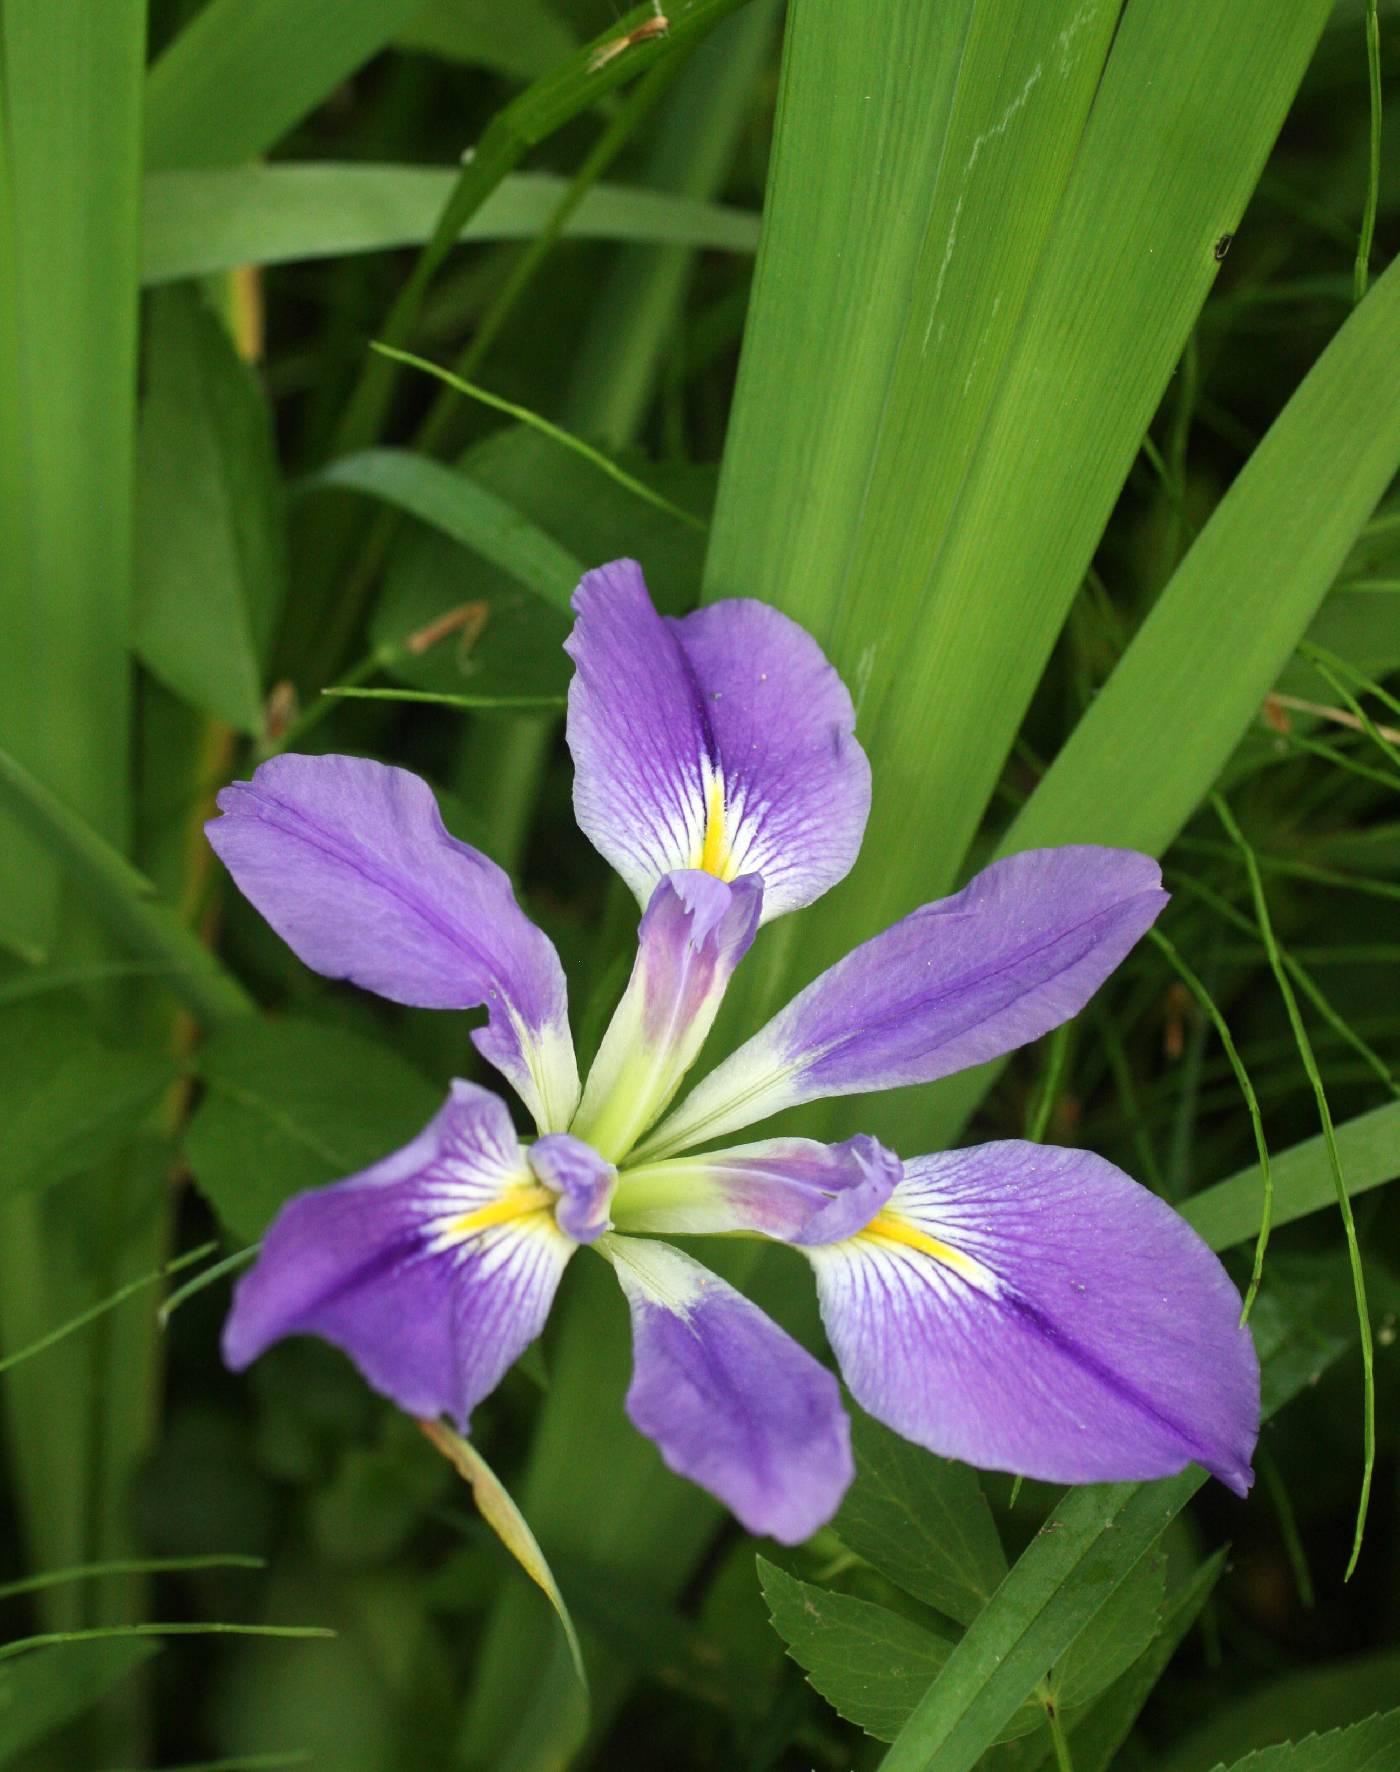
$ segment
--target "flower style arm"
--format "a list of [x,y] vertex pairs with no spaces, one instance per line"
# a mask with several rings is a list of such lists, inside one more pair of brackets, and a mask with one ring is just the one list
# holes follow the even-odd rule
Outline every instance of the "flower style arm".
[[263,762],[249,782],[234,783],[219,794],[220,816],[206,826],[209,839],[241,890],[306,964],[330,978],[345,979],[398,1003],[438,1009],[487,1008],[488,1024],[471,1035],[478,1049],[518,1090],[543,1132],[564,1131],[578,1101],[579,1083],[568,1023],[566,982],[554,946],[521,912],[503,869],[446,831],[430,787],[413,773],[357,757],[288,755]]
[[573,600],[577,621],[566,647],[577,668],[569,693],[567,737],[576,767],[574,801],[578,823],[646,907],[660,878],[679,869],[700,869],[728,882],[754,873],[762,878],[764,922],[812,901],[846,875],[856,858],[869,809],[871,771],[853,732],[854,712],[846,689],[811,637],[779,611],[748,599],[716,603],[675,621],[655,612],[637,563],[622,559],[585,575]]
[[1084,846],[1025,852],[992,864],[954,896],[925,906],[856,949],[809,985],[779,1015],[700,1083],[638,1149],[641,1159],[663,1156],[721,1136],[805,1101],[927,1082],[1000,1055],[1040,1036],[1077,1013],[1156,918],[1167,899],[1156,863],[1131,851]]
[[572,1130],[611,1160],[618,1162],[669,1104],[709,1032],[734,969],[748,949],[758,925],[763,895],[757,876],[744,876],[731,886],[699,870],[686,870],[668,875],[656,886],[639,928],[638,951],[629,983],[600,1045]]

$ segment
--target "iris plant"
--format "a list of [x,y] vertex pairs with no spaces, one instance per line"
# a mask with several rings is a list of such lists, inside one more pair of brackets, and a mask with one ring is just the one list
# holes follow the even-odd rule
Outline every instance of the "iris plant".
[[942,1455],[1061,1482],[1159,1477],[1196,1460],[1242,1495],[1258,1425],[1258,1368],[1234,1287],[1214,1255],[1169,1207],[1095,1154],[1011,1140],[903,1160],[868,1135],[829,1145],[794,1136],[698,1150],[799,1103],[931,1081],[1010,1051],[1074,1016],[1155,919],[1166,900],[1155,863],[1131,851],[1079,846],[1022,853],[994,863],[954,896],[921,907],[828,970],[672,1107],[759,925],[810,903],[850,871],[867,821],[871,780],[846,689],[809,635],[777,611],[748,599],[720,602],[675,621],[656,614],[637,564],[622,560],[586,575],[576,595],[568,723],[578,822],[643,907],[632,976],[581,1087],[557,952],[519,908],[503,870],[446,832],[429,786],[410,773],[356,757],[282,755],[223,792],[209,838],[244,893],[308,966],[407,1005],[488,1012],[472,1041],[521,1096],[538,1135],[523,1141],[500,1097],[461,1080],[414,1142],[357,1175],[288,1202],[238,1289],[223,1347],[238,1370],[283,1336],[314,1333],[348,1352],[370,1384],[417,1417],[448,1417],[460,1429],[542,1327],[567,1262],[585,1244],[611,1263],[631,1312],[635,1362],[626,1411],[671,1467],[717,1494],[750,1530],[797,1542],[832,1516],[852,1475],[848,1425],[833,1374],[736,1291],[662,1236],[748,1232],[792,1246],[812,1264],[828,1339],[852,1396],[900,1434]]

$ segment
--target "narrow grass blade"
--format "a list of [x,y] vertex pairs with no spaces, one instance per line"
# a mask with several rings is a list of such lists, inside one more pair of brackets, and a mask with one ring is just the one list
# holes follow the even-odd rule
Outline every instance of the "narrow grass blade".
[[475,1447],[441,1423],[423,1419],[418,1425],[438,1452],[447,1459],[469,1485],[479,1511],[507,1551],[546,1596],[564,1632],[575,1673],[586,1694],[588,1680],[576,1631],[559,1587],[531,1529],[510,1494]]
[[527,696],[475,695],[405,689],[386,689],[352,686],[342,686],[323,689],[322,694],[329,697],[443,705],[464,710],[529,711],[562,710],[567,703],[564,697],[545,695]]
[[166,1638],[214,1635],[227,1635],[322,1640],[335,1638],[337,1632],[324,1627],[306,1626],[284,1626],[219,1622],[151,1622],[63,1632],[52,1632],[0,1644],[0,1662],[38,1650],[74,1643],[134,1638]]
[[513,506],[468,475],[431,458],[406,450],[379,448],[339,459],[302,484],[303,492],[336,488],[364,493],[428,523],[503,570],[523,586],[564,611],[584,569],[581,562]]
[[[251,264],[267,265],[367,253],[422,244],[429,236],[459,176],[453,171],[409,166],[277,163],[273,165],[152,173],[145,179],[142,230],[142,281],[154,285]],[[562,228],[564,235],[748,254],[757,248],[758,216],[668,192],[603,184],[586,193]],[[548,224],[571,181],[545,172],[508,175],[467,221],[458,237],[464,241],[531,239]]]

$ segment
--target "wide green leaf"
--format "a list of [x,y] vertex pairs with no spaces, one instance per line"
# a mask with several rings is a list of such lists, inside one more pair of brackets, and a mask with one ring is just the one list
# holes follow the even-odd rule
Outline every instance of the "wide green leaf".
[[832,1526],[845,1545],[909,1593],[964,1625],[978,1614],[1006,1573],[1006,1559],[976,1472],[964,1464],[939,1458],[906,1440],[860,1412],[852,1417],[852,1441],[857,1473]]
[[234,1235],[249,1243],[257,1239],[279,1207],[295,1193],[352,1174],[407,1143],[441,1105],[442,1092],[390,1048],[332,1024],[300,1020],[252,1020],[218,1032],[201,1050],[200,1071],[206,1091],[186,1133],[185,1153],[196,1182]]
[[113,1154],[138,1132],[163,1088],[176,1076],[176,1066],[166,1054],[130,1044],[119,1046],[101,1037],[81,1011],[49,1002],[23,1001],[0,1008],[0,1045],[8,1056],[0,1075],[0,1198],[55,1184]]
[[147,165],[156,168],[235,165],[261,154],[367,59],[384,46],[421,5],[423,0],[210,0],[152,66],[145,88],[145,149]]
[[248,734],[258,734],[263,726],[263,663],[285,587],[286,565],[280,489],[269,409],[252,372],[239,360],[227,332],[192,287],[161,290],[151,301],[137,479],[137,585],[134,644],[147,666],[187,702]]
[[549,0],[514,0],[504,9],[494,0],[428,0],[397,34],[397,45],[496,70],[521,79],[533,78],[574,52],[578,40]]
[[[328,163],[276,165],[151,173],[145,181],[142,227],[142,279],[148,286],[250,264],[267,265],[381,251],[423,243],[430,235],[456,181],[456,173],[436,168]],[[563,230],[568,236],[666,244],[747,254],[756,248],[759,218],[741,211],[664,192],[601,184],[586,193]],[[548,173],[519,173],[506,177],[461,229],[462,241],[530,239],[550,220],[570,182]]]
[[83,1714],[128,1674],[160,1651],[155,1643],[138,1640],[115,1640],[57,1645],[34,1652],[0,1667],[0,1766],[8,1766],[51,1733]]

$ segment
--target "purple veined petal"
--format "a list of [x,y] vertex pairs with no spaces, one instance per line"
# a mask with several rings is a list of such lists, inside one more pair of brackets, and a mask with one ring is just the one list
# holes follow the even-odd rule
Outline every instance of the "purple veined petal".
[[734,969],[750,946],[759,922],[763,891],[757,876],[749,875],[728,884],[700,870],[681,870],[659,881],[639,925],[638,951],[629,983],[600,1045],[572,1130],[611,1160],[619,1160],[670,1103],[709,1032]]
[[622,1231],[688,1235],[752,1232],[797,1245],[821,1244],[848,1238],[866,1226],[887,1203],[902,1174],[900,1159],[871,1137],[862,1134],[832,1146],[801,1138],[779,1138],[702,1155],[667,1159],[625,1170],[614,1203],[615,1219]]
[[1242,1496],[1253,1482],[1249,1461],[1259,1430],[1259,1367],[1250,1334],[1239,1325],[1240,1298],[1215,1254],[1163,1201],[1091,1153],[1010,1141],[912,1160],[889,1205],[865,1232],[844,1243],[810,1249],[827,1333],[848,1386],[862,1407],[902,1435],[942,1455],[1057,1482],[1149,1479],[1199,1463]]
[[557,1226],[577,1244],[591,1244],[612,1227],[609,1210],[617,1179],[617,1171],[588,1145],[568,1134],[549,1134],[536,1141],[527,1152],[528,1165],[535,1178],[559,1197],[554,1209]]
[[638,1430],[655,1441],[668,1467],[716,1494],[751,1532],[768,1534],[787,1544],[801,1542],[832,1517],[853,1475],[848,1423],[834,1376],[750,1302],[694,1260],[667,1244],[612,1236],[597,1245],[612,1263],[629,1305],[634,1337],[634,1371],[626,1402],[627,1414]]
[[923,907],[857,948],[810,984],[770,1023],[701,1082],[643,1145],[639,1154],[650,1158],[714,1139],[807,1100],[924,1083],[999,1056],[1047,1032],[1078,1012],[1157,917],[1167,900],[1156,862],[1136,852],[1091,846],[1071,846],[1019,853],[990,865],[957,894]]
[[581,827],[645,906],[660,878],[676,870],[700,868],[728,881],[754,872],[763,878],[763,921],[811,902],[846,875],[856,858],[869,810],[871,771],[854,733],[854,712],[847,690],[812,638],[778,610],[748,599],[719,602],[677,620],[657,615],[637,562],[621,559],[585,575],[573,600],[577,621],[566,647],[577,668],[569,693],[568,739],[575,763],[575,812]]
[[356,757],[287,755],[262,763],[249,782],[235,782],[217,796],[222,815],[205,826],[211,843],[248,899],[308,966],[330,978],[345,979],[399,1003],[437,1009],[488,1008],[488,1024],[471,1035],[479,1051],[513,1083],[543,1131],[563,1130],[578,1100],[578,1076],[568,1024],[565,978],[552,943],[520,910],[504,870],[445,830],[431,788],[413,773]]
[[574,1242],[555,1225],[555,1192],[531,1174],[504,1103],[486,1091],[459,1080],[439,1113],[410,1145],[346,1181],[298,1195],[283,1208],[266,1235],[256,1265],[240,1280],[222,1338],[225,1361],[241,1371],[276,1341],[291,1335],[316,1335],[347,1352],[370,1385],[415,1417],[448,1416],[466,1434],[472,1411],[541,1330]]

